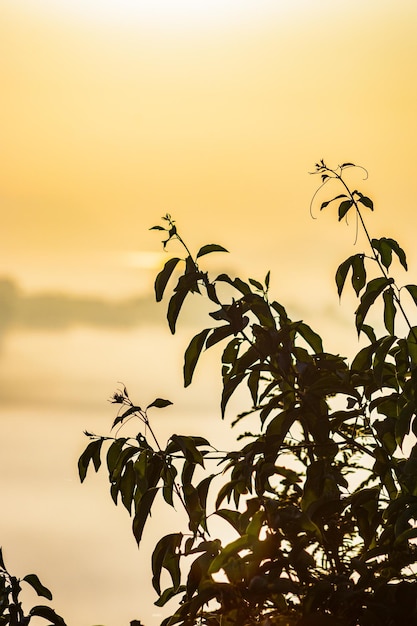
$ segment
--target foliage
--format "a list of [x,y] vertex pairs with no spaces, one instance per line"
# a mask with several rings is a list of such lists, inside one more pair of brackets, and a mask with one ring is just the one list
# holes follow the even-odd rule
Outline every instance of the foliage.
[[[235,450],[220,453],[205,438],[173,434],[163,450],[152,428],[147,411],[170,404],[160,398],[144,409],[132,402],[124,386],[111,400],[121,408],[112,426],[121,426],[136,416],[143,425],[136,438],[102,437],[87,433],[91,439],[78,464],[82,481],[91,462],[98,471],[104,442],[108,445],[107,458],[111,495],[116,505],[120,501],[133,516],[133,532],[139,545],[156,496],[173,508],[179,502],[187,514],[188,528],[161,537],[152,556],[153,586],[158,596],[156,604],[161,607],[174,597],[180,602],[163,625],[293,625],[385,626],[417,623],[415,563],[417,559],[417,445],[413,445],[417,429],[416,413],[417,353],[417,328],[411,325],[403,304],[417,305],[417,285],[399,286],[390,273],[394,259],[407,271],[406,254],[393,238],[370,238],[362,212],[374,209],[371,199],[349,186],[346,178],[355,166],[348,162],[332,170],[321,160],[315,167],[324,188],[337,190],[319,208],[336,207],[339,221],[354,214],[370,249],[347,258],[336,271],[336,287],[341,297],[349,276],[359,302],[355,315],[356,332],[366,342],[351,361],[324,350],[321,337],[301,320],[292,321],[283,305],[269,298],[269,272],[263,282],[253,279],[245,281],[222,274],[213,279],[200,267],[201,256],[227,250],[216,244],[205,245],[193,256],[181,237],[170,215],[163,217],[164,225],[152,227],[164,233],[164,248],[176,239],[185,251],[185,258],[170,258],[154,282],[157,302],[162,300],[170,281],[176,280],[166,315],[173,334],[183,302],[194,294],[204,295],[212,304],[211,323],[191,340],[184,358],[184,384],[189,385],[202,352],[223,341],[221,415],[224,419],[230,396],[246,384],[252,405],[232,423],[257,418],[258,432],[247,432]],[[223,519],[236,535],[228,544],[210,533],[211,516]],[[368,323],[368,312],[381,302],[383,332]],[[404,336],[395,335],[399,313],[407,329]],[[161,585],[167,574],[171,583],[165,588]]]
[[52,600],[52,595],[48,588],[43,585],[36,574],[28,574],[21,580],[10,574],[5,566],[3,558],[2,550],[0,547],[0,626],[26,626],[31,622],[32,618],[37,617],[44,619],[51,626],[66,626],[64,620],[49,606],[40,605],[32,607],[27,615],[25,616],[19,596],[21,591],[21,582],[25,582],[29,586],[34,589],[38,596],[42,596],[49,600]]

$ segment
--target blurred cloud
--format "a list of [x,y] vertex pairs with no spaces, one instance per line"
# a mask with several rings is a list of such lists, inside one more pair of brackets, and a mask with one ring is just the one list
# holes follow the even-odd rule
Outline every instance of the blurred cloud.
[[69,328],[77,325],[107,328],[130,328],[141,325],[155,325],[163,322],[163,311],[161,307],[156,307],[154,300],[151,296],[133,296],[125,299],[111,300],[94,296],[80,296],[62,292],[51,291],[28,294],[24,293],[12,278],[5,277],[0,279],[0,332],[4,333],[12,328],[36,330],[59,330]]
[[[63,331],[77,327],[105,330],[129,330],[137,328],[149,328],[162,327],[167,328],[166,313],[170,295],[168,289],[165,303],[156,303],[153,291],[121,298],[96,296],[83,293],[77,294],[55,289],[26,292],[13,277],[0,277],[0,336],[12,330],[23,331]],[[188,327],[199,327],[207,313],[214,306],[206,299],[195,295],[188,298],[181,311],[181,325]]]
[[[148,334],[154,331],[168,330],[166,315],[170,294],[169,286],[162,303],[156,303],[153,291],[121,298],[107,297],[85,294],[76,294],[61,290],[43,290],[27,292],[19,286],[18,281],[11,277],[0,277],[0,338],[11,331],[36,333],[59,332],[80,328],[109,332],[141,329]],[[327,348],[341,343],[340,336],[341,331],[345,339],[342,343],[346,354],[350,352],[348,347],[355,336],[349,309],[355,310],[355,298],[348,298],[347,306],[342,311],[335,298],[331,298],[325,289],[321,298],[315,298],[316,288],[314,284],[309,287],[305,284],[301,294],[287,290],[285,294],[284,303],[292,319],[303,319],[327,339]],[[214,326],[214,321],[206,316],[217,307],[205,298],[193,293],[185,302],[181,310],[181,326],[187,334],[207,326],[208,318]],[[217,289],[226,303],[234,295],[223,285],[219,284]],[[225,271],[233,278],[234,272],[230,272]]]

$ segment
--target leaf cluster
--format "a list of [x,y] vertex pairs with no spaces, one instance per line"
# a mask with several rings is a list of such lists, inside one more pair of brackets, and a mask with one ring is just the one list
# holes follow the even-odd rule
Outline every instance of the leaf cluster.
[[49,626],[66,626],[63,618],[56,613],[51,607],[44,605],[38,605],[31,608],[27,614],[24,613],[20,596],[22,588],[21,583],[25,583],[29,586],[40,596],[52,601],[52,594],[49,589],[43,585],[36,574],[29,574],[20,579],[10,574],[6,568],[3,557],[2,549],[0,547],[0,626],[27,626],[32,620],[32,618],[40,618],[45,620]]
[[[155,280],[156,300],[160,301],[173,283],[167,310],[168,325],[173,333],[184,301],[195,294],[207,297],[215,309],[209,313],[210,324],[192,338],[184,354],[184,385],[190,385],[202,352],[222,343],[220,416],[225,420],[230,397],[244,387],[248,390],[248,410],[234,418],[233,424],[257,420],[258,432],[246,432],[235,450],[219,452],[204,438],[173,434],[161,448],[148,417],[148,409],[169,403],[157,400],[144,410],[130,401],[125,387],[112,397],[122,407],[113,425],[123,426],[127,419],[138,418],[151,434],[151,444],[141,431],[135,439],[93,436],[79,462],[80,479],[84,480],[90,463],[99,470],[103,443],[108,443],[107,458],[111,495],[116,505],[120,501],[133,516],[133,532],[139,545],[157,494],[171,507],[181,506],[187,514],[188,527],[162,537],[155,547],[152,559],[152,581],[161,607],[176,597],[177,607],[163,625],[288,625],[391,626],[395,624],[417,624],[415,565],[417,561],[417,446],[414,442],[417,431],[417,328],[410,323],[400,295],[406,293],[412,306],[417,305],[417,286],[408,284],[401,288],[389,273],[394,258],[407,270],[406,254],[393,238],[370,238],[361,211],[374,208],[372,201],[357,190],[350,191],[344,171],[355,167],[351,162],[330,170],[322,160],[315,166],[324,186],[331,180],[343,190],[321,204],[321,210],[334,203],[340,220],[353,210],[364,231],[370,249],[347,258],[336,271],[336,288],[340,298],[349,276],[359,303],[355,315],[356,330],[364,335],[366,343],[351,361],[325,350],[320,336],[302,320],[292,320],[282,304],[269,298],[270,274],[263,281],[220,275],[213,279],[200,266],[201,256],[226,250],[217,244],[204,245],[193,257],[169,215],[163,218],[167,225],[152,228],[168,233],[163,247],[176,238],[185,250],[184,259],[170,258]],[[229,543],[213,535],[211,517],[226,523],[234,537]],[[382,332],[366,323],[369,311],[379,301],[382,305]],[[402,316],[407,328],[405,336],[396,336],[396,315]]]

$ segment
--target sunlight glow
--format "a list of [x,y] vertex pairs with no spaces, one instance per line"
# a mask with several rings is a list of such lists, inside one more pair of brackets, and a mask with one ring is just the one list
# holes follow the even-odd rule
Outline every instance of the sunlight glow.
[[163,252],[143,251],[131,251],[123,254],[123,264],[128,267],[149,270],[159,270],[167,259],[167,255]]
[[281,12],[292,6],[299,4],[300,0],[296,2],[269,0],[197,0],[30,0],[24,4],[32,4],[35,9],[42,8],[55,15],[64,14],[72,17],[102,22],[128,22],[132,20],[137,23],[154,27],[173,28],[199,25],[220,25],[225,22],[237,22],[255,17],[266,13]]

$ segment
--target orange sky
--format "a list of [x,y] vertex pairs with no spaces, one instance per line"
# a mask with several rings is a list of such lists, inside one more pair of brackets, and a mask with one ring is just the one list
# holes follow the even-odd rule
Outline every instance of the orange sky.
[[[321,332],[332,331],[334,343],[345,340],[344,310],[339,307],[333,279],[337,264],[356,251],[354,224],[339,224],[331,211],[323,212],[314,222],[309,215],[309,201],[319,181],[308,174],[321,157],[331,165],[352,160],[369,169],[369,181],[352,172],[354,184],[375,199],[375,213],[366,217],[372,236],[396,237],[408,254],[412,275],[406,282],[416,282],[415,222],[417,143],[417,5],[415,0],[121,0],[4,0],[0,1],[0,182],[1,222],[0,275],[14,278],[29,294],[40,289],[112,298],[150,291],[156,268],[147,267],[152,258],[142,253],[160,251],[160,236],[147,229],[171,211],[192,248],[216,241],[232,252],[206,262],[259,279],[271,268],[273,297],[291,305]],[[137,552],[133,554],[128,519],[113,507],[103,482],[80,486],[75,476],[76,452],[82,448],[81,429],[104,423],[110,413],[99,410],[118,379],[128,383],[147,375],[146,392],[170,395],[181,385],[181,352],[189,331],[168,345],[169,335],[141,329],[107,336],[80,328],[62,334],[10,333],[0,344],[0,419],[6,430],[0,488],[12,502],[0,529],[7,558],[15,549],[34,558],[27,567],[43,575],[59,600],[66,597],[68,615],[83,612],[86,621],[68,626],[91,626],[95,618],[110,626],[120,626],[120,608],[113,606],[110,591],[126,603],[138,587]],[[198,378],[195,390],[177,396],[198,412],[205,393],[218,405],[212,379]],[[16,423],[21,424],[28,406],[39,419],[16,435]],[[32,532],[48,531],[47,545],[33,542]],[[149,626],[153,609],[144,605],[140,618]],[[36,511],[36,528],[27,525],[29,504]],[[13,504],[13,495],[30,490],[28,503],[21,497]],[[157,370],[165,386],[160,392],[153,372]],[[49,408],[63,419],[62,425],[52,420]],[[73,414],[76,401],[85,413]],[[14,486],[20,470],[23,482]],[[165,350],[163,368],[158,355]],[[153,350],[149,334],[160,352]],[[135,617],[127,603],[126,614]]]

